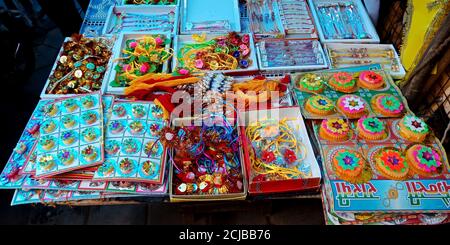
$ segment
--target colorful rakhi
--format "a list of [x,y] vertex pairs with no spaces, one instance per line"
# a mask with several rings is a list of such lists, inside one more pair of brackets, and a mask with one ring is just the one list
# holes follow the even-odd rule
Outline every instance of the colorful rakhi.
[[107,67],[111,54],[111,46],[106,39],[100,39],[86,38],[82,35],[74,34],[71,39],[63,44],[62,52],[59,57],[57,65],[55,69],[49,77],[49,83],[45,93],[50,94],[81,94],[88,93],[100,90],[102,86],[103,77]]
[[192,71],[223,70],[227,70],[246,69],[254,62],[249,57],[251,52],[250,43],[250,36],[247,34],[240,35],[234,32],[230,32],[227,36],[220,36],[208,41],[200,40],[205,38],[196,38],[194,35],[194,40],[201,41],[191,44],[186,44],[179,50],[178,55],[179,67],[182,67]]
[[223,124],[196,126],[178,127],[174,129],[168,127],[163,129],[160,134],[161,143],[169,148],[172,152],[170,162],[174,165],[173,183],[174,194],[179,195],[216,195],[234,193],[239,193],[243,191],[243,177],[241,163],[239,155],[239,145],[237,131],[236,127],[232,127],[224,118]]
[[368,33],[360,15],[358,8],[354,4],[350,2],[344,2],[342,3],[324,3],[317,6],[319,20],[323,28],[323,32],[326,39],[367,39],[371,38],[370,34]]
[[306,147],[302,142],[297,139],[294,129],[288,123],[288,119],[286,118],[279,122],[271,121],[256,122],[249,125],[246,129],[246,135],[250,144],[251,142],[250,160],[253,173],[252,174],[253,181],[282,180],[305,178],[311,175],[311,171],[310,166],[303,161],[306,157],[307,152]]
[[163,64],[169,60],[172,56],[171,50],[166,48],[166,45],[170,44],[170,39],[163,35],[149,35],[139,39],[130,39],[126,41],[125,46],[122,52],[123,57],[119,58],[119,62],[115,67],[115,69],[118,74],[114,80],[109,84],[113,87],[128,87],[131,81],[150,73],[158,73],[162,72]]

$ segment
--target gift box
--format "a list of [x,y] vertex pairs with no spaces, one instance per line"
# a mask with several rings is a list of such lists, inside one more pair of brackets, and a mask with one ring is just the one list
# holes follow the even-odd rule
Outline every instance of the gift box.
[[371,64],[380,64],[383,70],[387,71],[395,79],[401,79],[407,74],[396,51],[392,44],[354,44],[332,43],[327,43],[325,46],[327,56],[329,60],[330,67],[336,69]]
[[[275,193],[308,190],[314,190],[320,188],[321,175],[319,166],[315,157],[313,149],[307,133],[306,127],[298,107],[286,107],[284,108],[265,110],[258,110],[243,112],[239,112],[239,119],[245,164],[247,171],[247,176],[249,184],[249,194],[253,195]],[[259,175],[253,166],[255,166],[256,162],[252,162],[251,157],[254,147],[252,142],[246,132],[247,128],[253,123],[259,123],[262,125],[270,120],[281,121],[286,120],[290,123],[289,129],[293,130],[292,134],[305,146],[302,153],[288,148],[292,154],[296,154],[297,158],[301,155],[304,159],[293,169],[296,171],[307,172],[306,176],[297,176],[293,178],[287,178],[280,180],[268,180],[263,178],[259,178]],[[272,155],[272,159],[269,159],[271,154],[268,150],[265,154],[264,150],[261,155],[255,159],[263,159],[264,162],[279,161],[277,157]],[[286,160],[287,149],[283,154]],[[281,132],[277,132],[278,137]],[[260,133],[265,132],[263,129]]]
[[380,39],[374,26],[361,0],[350,0],[346,1],[330,0],[308,0],[318,31],[319,36],[322,43],[380,43]]
[[[112,83],[118,78],[119,74],[118,70],[116,69],[119,61],[124,57],[123,50],[127,47],[127,43],[132,39],[140,40],[148,36],[155,36],[160,35],[165,38],[171,40],[171,35],[167,33],[147,33],[145,34],[141,33],[131,32],[129,33],[122,33],[116,43],[114,50],[113,58],[112,59],[114,62],[107,81],[107,90],[108,94],[123,95],[126,87],[118,85],[119,86],[112,86]],[[161,67],[154,71],[154,73],[169,73],[169,65],[171,58],[170,58],[164,62]],[[170,53],[170,48],[171,44],[169,43],[164,44],[166,52]],[[147,68],[151,70],[151,67]],[[143,73],[141,76],[146,74]]]
[[208,0],[182,0],[180,7],[181,15],[180,32],[182,35],[208,33],[225,33],[234,31],[237,32],[241,32],[239,5],[238,0],[227,0],[215,1],[212,5],[212,2]]
[[[54,91],[56,86],[57,85],[65,81],[69,82],[67,86],[71,88],[76,87],[76,84],[71,84],[75,80],[81,79],[86,76],[87,76],[85,72],[91,69],[93,67],[85,68],[82,64],[79,68],[74,64],[78,62],[77,61],[81,63],[85,60],[89,59],[85,57],[77,57],[78,60],[70,61],[66,54],[70,51],[74,51],[72,49],[68,50],[64,50],[64,45],[62,46],[53,66],[49,76],[40,95],[41,99],[54,99],[74,96],[98,91],[102,94],[105,92],[110,71],[111,71],[112,59],[110,59],[111,53],[113,49],[114,44],[112,39],[105,38],[101,37],[97,38],[85,38],[88,40],[93,40],[97,42],[101,42],[105,44],[109,49],[110,54],[106,57],[103,58],[107,61],[99,67],[94,67],[94,74],[91,76],[99,76],[99,80],[100,86],[97,90],[88,90],[81,88],[78,93],[61,93],[57,91]],[[56,77],[52,78],[59,67],[66,62],[73,62],[75,67],[65,74],[61,74],[61,78],[57,79]],[[64,40],[64,44],[74,40],[73,37],[67,37]],[[53,87],[50,80],[51,78],[55,81]],[[73,80],[69,79],[73,76]],[[86,77],[87,79],[91,79],[90,77]]]
[[[170,33],[174,35],[178,33],[179,15],[178,5],[170,5],[166,6],[160,5],[125,5],[123,6],[113,6],[109,9],[105,24],[102,33],[105,35],[118,35],[123,32],[143,32]],[[150,16],[154,16],[155,19],[163,19],[164,23],[157,23],[158,26],[150,28],[145,25],[138,27],[143,22],[152,22],[145,18]],[[118,15],[122,15],[122,17],[128,18],[132,17],[136,19],[134,25],[122,27],[119,26],[120,22]],[[168,19],[170,23],[166,23]],[[163,27],[160,25],[166,25]]]
[[[242,177],[242,188],[241,192],[229,193],[197,194],[177,194],[174,185],[174,181],[176,177],[175,168],[173,163],[169,162],[170,166],[169,175],[169,193],[171,202],[187,202],[210,201],[240,200],[245,200],[247,193],[247,186],[246,171],[243,158],[243,152],[240,146],[237,153],[238,155],[238,160],[240,164],[239,170]],[[172,126],[177,127],[191,125],[202,125],[203,122],[201,118],[191,118],[186,117],[184,118],[172,118]],[[177,146],[169,153],[171,156],[168,160],[173,159]],[[237,129],[238,139],[240,138],[239,129]]]

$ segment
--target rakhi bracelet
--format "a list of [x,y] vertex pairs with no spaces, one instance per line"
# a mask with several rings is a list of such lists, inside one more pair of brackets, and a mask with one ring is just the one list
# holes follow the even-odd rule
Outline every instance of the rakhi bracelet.
[[[73,71],[68,72],[66,75],[54,82],[51,88],[48,92],[48,93],[52,93],[52,92],[59,84],[61,82],[65,80],[70,76],[75,73],[75,71],[79,69],[80,68],[76,67],[71,70]],[[81,60],[76,62],[82,62],[86,60],[91,58],[98,59],[102,59],[102,57],[95,56],[89,55],[85,57]],[[88,92],[91,92],[89,89]]]
[[226,31],[226,32],[231,31],[231,25],[228,20],[217,20],[213,21],[194,22],[190,22],[186,23],[186,29],[189,31],[199,31],[214,30],[215,32]]
[[318,6],[318,13],[323,25],[325,34],[327,38],[333,37],[334,38],[342,38],[346,39],[351,38],[355,38],[359,39],[370,38],[370,36],[365,29],[358,12],[356,8],[353,4],[339,4],[323,4]]
[[364,60],[344,61],[340,61],[334,60],[332,59],[333,64],[337,66],[348,65],[352,65],[371,64],[378,64],[386,66],[390,66],[390,70],[394,72],[398,72],[400,71],[400,67],[397,60],[387,61],[380,61]]
[[[284,119],[279,122],[278,128],[280,133],[278,137],[263,148],[259,149],[261,153],[266,152],[266,154],[262,156],[263,160],[259,157],[255,156],[256,151],[251,154],[252,164],[253,169],[260,173],[267,173],[265,174],[277,173],[287,175],[291,175],[295,177],[299,176],[304,177],[311,173],[305,174],[299,170],[294,166],[290,168],[280,166],[270,163],[277,159],[275,155],[269,156],[272,154],[267,150],[272,146],[275,148],[273,152],[285,157],[293,157],[290,152],[285,151],[282,155],[280,151],[282,149],[290,150],[293,149],[292,153],[298,152],[303,156],[299,160],[295,156],[295,160],[290,158],[284,160],[291,162],[292,160],[301,163],[306,159],[306,147],[303,143],[296,140],[294,135],[291,131],[291,129],[286,123],[287,119]],[[248,126],[246,130],[246,134],[252,142],[252,144],[262,144],[261,140],[263,140],[259,132],[263,129],[264,125],[259,122],[255,125]],[[292,143],[285,146],[279,146],[282,142]]]
[[393,50],[389,49],[371,49],[369,50],[365,48],[361,48],[363,49],[358,49],[340,50],[334,49],[330,50],[330,55],[338,57],[338,56],[349,57],[378,57],[395,58],[395,53]]

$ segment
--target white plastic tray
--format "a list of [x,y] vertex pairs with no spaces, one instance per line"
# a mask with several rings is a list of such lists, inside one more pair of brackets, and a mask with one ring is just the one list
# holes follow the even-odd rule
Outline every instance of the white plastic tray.
[[[314,70],[327,69],[329,66],[328,59],[319,41],[315,40],[309,40],[317,43],[317,48],[319,52],[319,54],[323,57],[324,63],[323,65],[314,65],[294,66],[290,66],[268,67],[263,67],[262,57],[260,45],[262,45],[262,43],[260,43],[256,44],[256,47],[259,66],[261,71],[276,72],[284,72],[305,71],[310,71]],[[271,41],[266,41],[269,42]]]
[[[127,33],[122,33],[117,41],[115,46],[113,52],[112,60],[116,60],[121,57],[122,51],[125,45],[127,40],[133,38],[137,38],[135,39],[141,38],[147,35],[151,35],[158,34],[165,35],[169,38],[171,38],[171,33],[137,33],[129,32]],[[125,87],[114,87],[110,86],[111,81],[116,77],[117,73],[113,67],[118,63],[114,62],[111,67],[109,76],[107,81],[103,81],[105,82],[107,87],[106,92],[109,94],[120,95],[124,94]],[[162,73],[169,73],[169,60],[163,64]],[[165,48],[169,50],[171,44],[167,44]]]
[[[226,20],[230,23],[232,31],[241,32],[240,17],[239,7],[238,0],[221,0],[217,1],[205,0],[179,0],[182,1],[180,7],[181,15],[180,34],[186,34],[203,33],[200,31],[191,31],[187,30],[187,24],[191,22],[216,21],[217,20]],[[213,31],[208,33],[214,33]]]
[[[249,34],[250,40],[249,42],[251,51],[249,59],[251,59],[252,63],[249,67],[245,69],[228,70],[212,71],[214,72],[227,73],[246,72],[253,71],[257,71],[258,69],[258,63],[257,59],[256,50],[253,38],[251,34]],[[195,43],[195,41],[192,37],[191,35],[179,35],[174,38],[174,48],[175,52],[172,64],[172,70],[175,71],[178,65],[178,60],[177,55],[180,49],[186,44],[190,44]],[[216,37],[222,36],[228,34],[207,34],[206,37],[206,41],[210,40]],[[242,33],[245,34],[247,33]]]
[[[381,65],[385,71],[389,71],[389,72],[394,79],[400,79],[405,78],[406,72],[402,64],[398,54],[392,44],[355,44],[329,43],[324,45],[326,50],[327,56],[329,60],[330,68],[335,68],[333,69],[340,68],[360,66],[364,64],[348,64],[337,66],[332,61],[330,52],[335,49],[347,49],[354,48],[358,49],[362,48],[373,49],[390,49],[394,52],[395,58],[399,65],[399,71],[397,72],[392,71],[388,65]],[[348,58],[348,60],[357,60],[352,58]]]
[[[124,5],[122,6],[114,6],[110,7],[102,33],[105,35],[116,35],[120,33],[109,33],[112,29],[114,27],[114,23],[117,21],[117,17],[112,13],[115,7],[115,11],[123,13],[146,14],[168,14],[173,11],[175,14],[175,18],[174,25],[173,29],[171,33],[174,35],[178,32],[179,16],[179,10],[178,5]],[[125,29],[121,29],[120,32],[130,32]],[[155,32],[159,32],[156,29]]]
[[[302,117],[299,107],[295,106],[291,107],[285,107],[276,109],[262,110],[245,111],[240,111],[240,114],[238,115],[239,125],[245,127],[250,124],[256,122],[263,121],[269,119],[280,119],[287,118],[290,123],[296,131],[298,140],[302,142],[306,148],[306,157],[303,161],[310,164],[311,172],[310,179],[316,178],[321,179],[322,177],[320,168],[316,159],[314,151],[312,147],[311,141],[308,134],[305,123]],[[252,169],[247,169],[247,172],[251,173]],[[252,180],[248,180],[250,184]],[[299,188],[300,191],[303,188]]]
[[368,39],[325,39],[323,32],[322,24],[319,19],[317,12],[317,4],[328,3],[338,3],[343,2],[338,0],[308,0],[310,7],[312,13],[314,18],[320,39],[324,43],[380,43],[380,39],[374,26],[361,0],[347,0],[344,2],[350,2],[354,3],[357,7],[361,18],[368,33],[372,38]]

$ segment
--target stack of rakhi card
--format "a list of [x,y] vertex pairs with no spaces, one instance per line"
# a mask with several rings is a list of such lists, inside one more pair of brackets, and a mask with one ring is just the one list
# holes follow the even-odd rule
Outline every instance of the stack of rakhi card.
[[[7,189],[17,189],[12,202],[13,205],[40,202],[45,203],[74,201],[143,195],[162,196],[167,192],[167,183],[165,182],[164,149],[156,144],[153,148],[157,153],[148,156],[139,173],[147,173],[143,179],[132,178],[130,174],[113,178],[104,178],[98,174],[112,161],[108,151],[110,144],[105,143],[105,135],[108,140],[110,136],[105,126],[111,116],[114,100],[113,96],[102,96],[98,93],[90,94],[55,100],[42,100],[38,104],[3,172],[0,177],[0,188]],[[144,103],[135,104],[128,103],[131,113],[139,110]],[[142,138],[143,140],[150,133],[145,126]],[[148,105],[148,113],[160,111]],[[154,120],[162,125],[163,121]],[[123,130],[128,132],[131,127]],[[138,172],[136,168],[130,171]],[[119,139],[122,144],[124,139]]]

